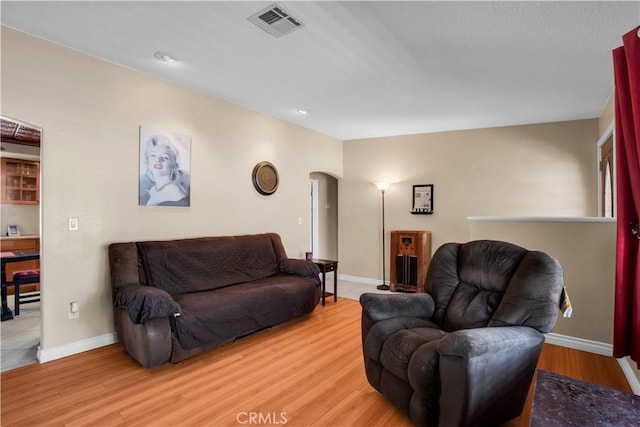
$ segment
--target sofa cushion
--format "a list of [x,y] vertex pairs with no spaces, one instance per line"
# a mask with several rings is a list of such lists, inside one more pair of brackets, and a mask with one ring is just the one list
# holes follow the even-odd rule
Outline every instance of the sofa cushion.
[[178,295],[174,297],[182,310],[182,316],[172,319],[172,326],[182,348],[189,349],[204,345],[222,344],[248,334],[312,312],[318,301],[317,283],[315,279],[288,275],[275,276],[210,291]]
[[215,289],[238,283],[253,281],[278,274],[279,266],[271,238],[267,233],[262,235],[219,237],[210,237],[169,241],[149,241],[137,243],[139,255],[143,266],[147,284],[164,290],[173,296],[188,293]]
[[318,266],[314,262],[300,259],[292,259],[287,258],[280,260],[279,268],[282,273],[295,275],[312,278],[316,279],[318,284],[320,284],[319,273],[320,275],[320,270]]

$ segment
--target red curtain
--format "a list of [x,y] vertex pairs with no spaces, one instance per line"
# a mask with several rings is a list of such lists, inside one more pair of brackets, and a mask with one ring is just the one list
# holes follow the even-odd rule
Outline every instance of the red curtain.
[[614,356],[618,358],[629,355],[640,366],[640,235],[638,229],[640,206],[640,26],[623,36],[623,46],[613,50],[615,89],[615,104],[617,203],[617,231],[616,276],[614,323]]

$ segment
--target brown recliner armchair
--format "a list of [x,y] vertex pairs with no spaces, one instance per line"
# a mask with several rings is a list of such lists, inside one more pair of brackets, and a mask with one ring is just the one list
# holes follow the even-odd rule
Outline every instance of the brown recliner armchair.
[[562,269],[557,260],[545,253],[527,250],[511,243],[482,240],[463,244],[447,243],[436,251],[430,263],[424,294],[363,294],[360,299],[362,307],[362,334],[365,368],[369,383],[420,426],[496,426],[521,414],[544,341],[544,333],[550,332],[556,322],[563,285]]

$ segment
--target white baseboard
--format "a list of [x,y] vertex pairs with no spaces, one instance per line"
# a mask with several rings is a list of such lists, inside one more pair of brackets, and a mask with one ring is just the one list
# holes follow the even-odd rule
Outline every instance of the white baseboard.
[[112,333],[87,339],[48,349],[42,349],[39,345],[37,352],[37,358],[41,364],[43,363],[97,348],[112,344],[117,342],[117,337],[115,333]]
[[[376,286],[381,284],[381,280],[379,279],[375,279],[363,277],[342,274],[338,273],[338,279],[341,280],[351,282],[359,283]],[[385,281],[386,284],[389,284],[389,281]]]
[[545,334],[547,343],[569,348],[575,349],[611,357],[613,354],[613,345],[600,342],[574,337],[553,333]]
[[640,381],[636,375],[632,366],[632,362],[633,363],[629,357],[626,357],[617,359],[617,360],[634,394],[640,396]]

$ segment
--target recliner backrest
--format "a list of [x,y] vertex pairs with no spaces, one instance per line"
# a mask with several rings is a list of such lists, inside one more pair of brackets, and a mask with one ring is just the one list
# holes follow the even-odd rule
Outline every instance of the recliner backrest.
[[533,327],[544,333],[551,330],[557,318],[559,300],[563,285],[561,265],[554,258],[542,252],[531,251],[511,243],[487,240],[479,240],[465,243],[449,243],[440,247],[432,257],[424,290],[433,296],[436,306],[434,319],[445,331],[491,326],[504,326],[513,325]]

